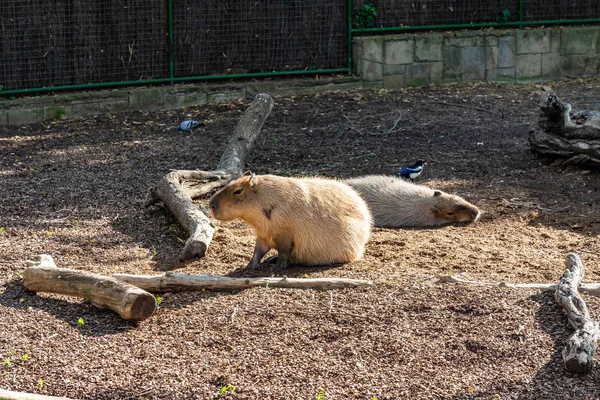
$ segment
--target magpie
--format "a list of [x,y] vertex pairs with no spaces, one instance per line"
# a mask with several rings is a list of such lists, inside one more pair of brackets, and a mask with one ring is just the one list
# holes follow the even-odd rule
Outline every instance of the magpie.
[[185,120],[176,128],[178,131],[187,132],[193,133],[193,129],[194,129],[202,124],[201,123],[197,121],[193,120]]
[[423,169],[426,164],[424,161],[419,159],[415,163],[414,165],[402,168],[395,175],[396,177],[408,179],[412,182],[422,173]]

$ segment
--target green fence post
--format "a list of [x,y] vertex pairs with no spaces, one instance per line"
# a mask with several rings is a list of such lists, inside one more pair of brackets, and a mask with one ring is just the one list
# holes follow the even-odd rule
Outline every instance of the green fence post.
[[348,72],[349,76],[352,72],[352,41],[353,37],[352,33],[352,14],[353,0],[347,0],[347,15],[348,43]]
[[519,29],[523,29],[524,28],[523,21],[523,4],[524,0],[519,0],[519,23],[520,21]]
[[173,42],[173,5],[172,0],[167,0],[168,6],[168,41],[169,63],[169,78],[171,79],[171,83],[173,83],[174,73],[174,60],[173,47],[174,49]]

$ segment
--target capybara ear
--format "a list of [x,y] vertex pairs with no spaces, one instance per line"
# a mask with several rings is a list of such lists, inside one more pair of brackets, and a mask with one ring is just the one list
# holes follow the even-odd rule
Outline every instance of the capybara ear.
[[250,179],[249,178],[249,183],[250,187],[253,187],[257,185],[258,181],[258,177],[253,173],[252,172]]
[[248,176],[253,175],[252,171],[248,170],[247,172],[246,170],[242,176]]
[[434,197],[437,197],[442,195],[442,192],[437,190],[435,190],[434,193]]

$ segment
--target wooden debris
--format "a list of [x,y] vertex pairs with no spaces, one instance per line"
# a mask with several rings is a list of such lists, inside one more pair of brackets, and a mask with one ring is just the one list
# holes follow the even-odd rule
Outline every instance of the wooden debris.
[[42,395],[35,394],[22,392],[17,392],[0,389],[0,400],[70,400],[69,398],[63,397],[58,397]]
[[584,269],[580,259],[576,254],[570,253],[566,259],[566,269],[556,290],[555,295],[556,301],[564,308],[570,323],[577,331],[568,339],[562,353],[563,360],[566,371],[575,373],[587,373],[591,371],[593,359],[600,333],[598,327],[598,323],[591,320],[589,312],[585,303],[579,294],[578,290],[584,275]]
[[208,274],[194,275],[168,272],[161,275],[154,276],[144,275],[113,274],[114,278],[154,293],[168,292],[208,290],[227,290],[244,289],[256,287],[267,287],[313,289],[324,290],[345,288],[350,287],[369,286],[373,285],[372,281],[341,278],[298,278],[276,277],[240,278],[206,275]]
[[139,288],[114,278],[77,270],[62,268],[57,268],[51,256],[47,255],[40,255],[34,260],[28,260],[28,266],[23,275],[23,286],[29,290],[36,292],[46,292],[81,297],[91,301],[96,306],[102,308],[108,308],[118,313],[122,318],[132,321],[141,321],[150,317],[156,309],[156,302],[153,295]]
[[558,156],[564,159],[558,163],[562,165],[585,164],[593,166],[600,166],[600,112],[594,111],[580,111],[572,110],[572,106],[568,103],[563,103],[550,88],[545,87],[539,99],[538,105],[542,112],[539,122],[539,129],[534,129],[530,134],[529,140],[533,150],[543,154]]
[[181,256],[181,260],[189,260],[204,257],[215,231],[214,227],[208,217],[193,203],[192,199],[208,195],[214,190],[223,186],[242,175],[248,157],[267,117],[273,106],[273,100],[268,94],[258,94],[243,115],[234,131],[215,171],[191,171],[187,170],[173,171],[161,179],[156,186],[150,190],[144,205],[148,207],[158,202],[162,202],[174,215],[183,228],[187,230],[190,235],[186,242]]

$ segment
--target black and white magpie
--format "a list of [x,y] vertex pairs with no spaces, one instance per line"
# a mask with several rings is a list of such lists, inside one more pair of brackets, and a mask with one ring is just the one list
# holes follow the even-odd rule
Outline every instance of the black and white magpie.
[[404,178],[413,181],[419,176],[420,176],[426,163],[422,160],[418,159],[415,164],[401,169],[394,175],[397,177]]

